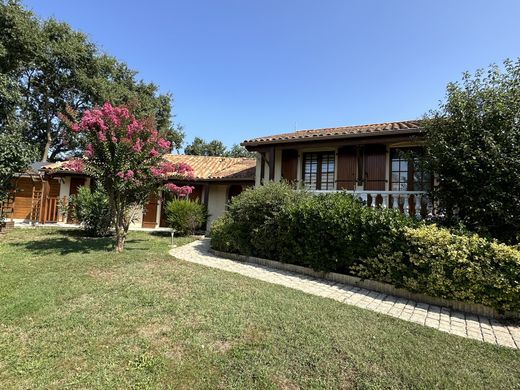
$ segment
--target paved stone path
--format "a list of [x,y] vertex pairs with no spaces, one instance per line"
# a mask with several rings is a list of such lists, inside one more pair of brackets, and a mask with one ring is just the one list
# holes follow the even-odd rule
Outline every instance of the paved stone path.
[[351,305],[385,314],[407,321],[413,322],[440,330],[451,334],[518,349],[520,349],[520,326],[505,326],[494,319],[458,312],[445,307],[441,307],[413,301],[344,284],[332,282],[300,274],[271,268],[250,263],[244,263],[219,257],[208,252],[209,246],[209,239],[203,239],[171,250],[170,255],[183,260],[239,274],[271,283],[281,285],[311,294],[336,300]]

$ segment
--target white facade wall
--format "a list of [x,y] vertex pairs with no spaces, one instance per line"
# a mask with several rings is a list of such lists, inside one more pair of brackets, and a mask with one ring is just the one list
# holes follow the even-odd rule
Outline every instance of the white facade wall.
[[209,214],[207,226],[208,231],[211,223],[225,212],[227,203],[227,197],[228,185],[214,184],[209,184],[208,210],[208,214]]

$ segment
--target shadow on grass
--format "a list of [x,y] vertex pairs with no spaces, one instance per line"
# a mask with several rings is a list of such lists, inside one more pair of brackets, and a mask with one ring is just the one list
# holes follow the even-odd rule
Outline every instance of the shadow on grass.
[[[61,255],[66,255],[75,253],[86,254],[93,252],[109,252],[113,250],[114,246],[114,236],[98,237],[91,237],[85,236],[84,232],[80,230],[70,230],[59,230],[47,232],[37,240],[21,242],[11,243],[10,246],[18,247],[36,254],[41,254],[58,253]],[[139,250],[145,248],[132,247],[131,245],[145,240],[133,238],[126,240],[125,251]]]

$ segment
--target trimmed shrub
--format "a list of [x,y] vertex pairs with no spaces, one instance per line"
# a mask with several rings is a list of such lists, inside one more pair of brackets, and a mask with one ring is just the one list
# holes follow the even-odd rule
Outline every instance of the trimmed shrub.
[[[308,193],[294,191],[288,184],[271,182],[258,188],[251,188],[247,189],[237,196],[233,198],[228,208],[228,213],[231,221],[237,226],[235,240],[237,249],[242,253],[253,255],[257,255],[264,254],[264,252],[256,252],[255,247],[269,251],[268,246],[274,244],[264,233],[270,234],[270,231],[264,227],[273,224],[277,224],[280,220],[280,214],[285,210],[289,208],[291,204],[295,204],[310,196]],[[252,245],[253,239],[260,244],[256,246]]]
[[378,248],[379,254],[362,262],[355,267],[354,273],[359,276],[384,281],[409,290],[443,298],[480,303],[494,307],[502,311],[520,311],[520,250],[482,238],[475,234],[469,235],[457,235],[444,228],[440,228],[434,225],[427,225],[416,228],[404,228],[404,242],[399,251],[391,251],[387,245]]
[[211,245],[214,249],[225,252],[232,253],[241,253],[240,248],[238,247],[236,238],[238,235],[240,229],[232,220],[228,213],[224,213],[221,217],[217,218],[212,224],[210,229]]
[[87,235],[97,237],[106,236],[110,234],[112,223],[111,211],[108,197],[100,188],[93,191],[88,187],[82,187],[78,188],[78,193],[70,197],[69,204],[74,218],[81,223],[82,227]]
[[447,229],[419,222],[394,210],[368,208],[350,195],[339,193],[312,196],[308,193],[293,191],[285,184],[269,184],[261,188],[249,190],[233,199],[228,212],[214,223],[211,230],[212,247],[218,250],[256,256],[309,267],[322,271],[340,272],[389,283],[413,291],[439,297],[485,304],[502,311],[520,311],[520,250],[471,234],[455,233]]
[[192,234],[203,226],[207,218],[207,214],[204,205],[188,199],[174,199],[168,202],[167,202],[165,210],[168,223],[172,229],[181,234]]

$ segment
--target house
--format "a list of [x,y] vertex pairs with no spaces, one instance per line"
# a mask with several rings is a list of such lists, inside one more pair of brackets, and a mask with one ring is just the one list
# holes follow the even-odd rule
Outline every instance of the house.
[[[174,180],[175,185],[190,185],[195,188],[190,195],[191,199],[197,200],[206,205],[209,216],[208,218],[207,227],[224,212],[230,199],[240,193],[246,188],[254,186],[254,179],[256,162],[254,158],[238,158],[207,156],[177,155],[168,155],[164,158],[173,163],[187,163],[193,170],[193,178],[180,181]],[[145,206],[142,221],[142,226],[152,228],[166,226],[166,222],[163,203],[167,198],[167,194],[158,194],[158,196],[153,196]]]
[[[8,218],[19,223],[23,222],[40,224],[57,223],[69,224],[75,223],[64,206],[70,196],[76,194],[80,186],[90,186],[95,184],[93,179],[83,174],[79,174],[66,167],[62,161],[54,163],[34,163],[27,170],[16,177],[13,184],[15,188],[10,198],[1,208],[8,211]],[[180,155],[168,155],[164,158],[173,163],[183,162],[193,167],[193,177],[189,179],[172,181],[180,185],[190,185],[195,188],[189,198],[206,204],[209,215],[207,226],[225,211],[229,199],[238,194],[246,188],[254,185],[255,159]],[[168,193],[152,194],[132,225],[133,228],[155,228],[167,226],[163,205],[168,198]]]
[[89,186],[91,179],[86,176],[72,172],[68,172],[66,176],[53,176],[46,173],[47,167],[53,165],[49,163],[36,162],[30,165],[26,170],[15,177],[13,184],[14,190],[7,201],[3,206],[4,210],[8,210],[7,215],[10,219],[16,222],[48,223],[63,222],[66,220],[66,215],[60,213],[60,200],[66,199],[71,195],[76,194],[79,187],[85,185]]
[[298,187],[317,192],[344,191],[357,195],[370,206],[398,208],[403,212],[423,216],[431,212],[431,206],[427,194],[433,183],[432,175],[421,170],[418,163],[424,137],[424,131],[419,120],[305,130],[254,138],[241,143],[248,150],[258,152],[256,168],[256,187],[270,180],[278,181],[285,180]]

